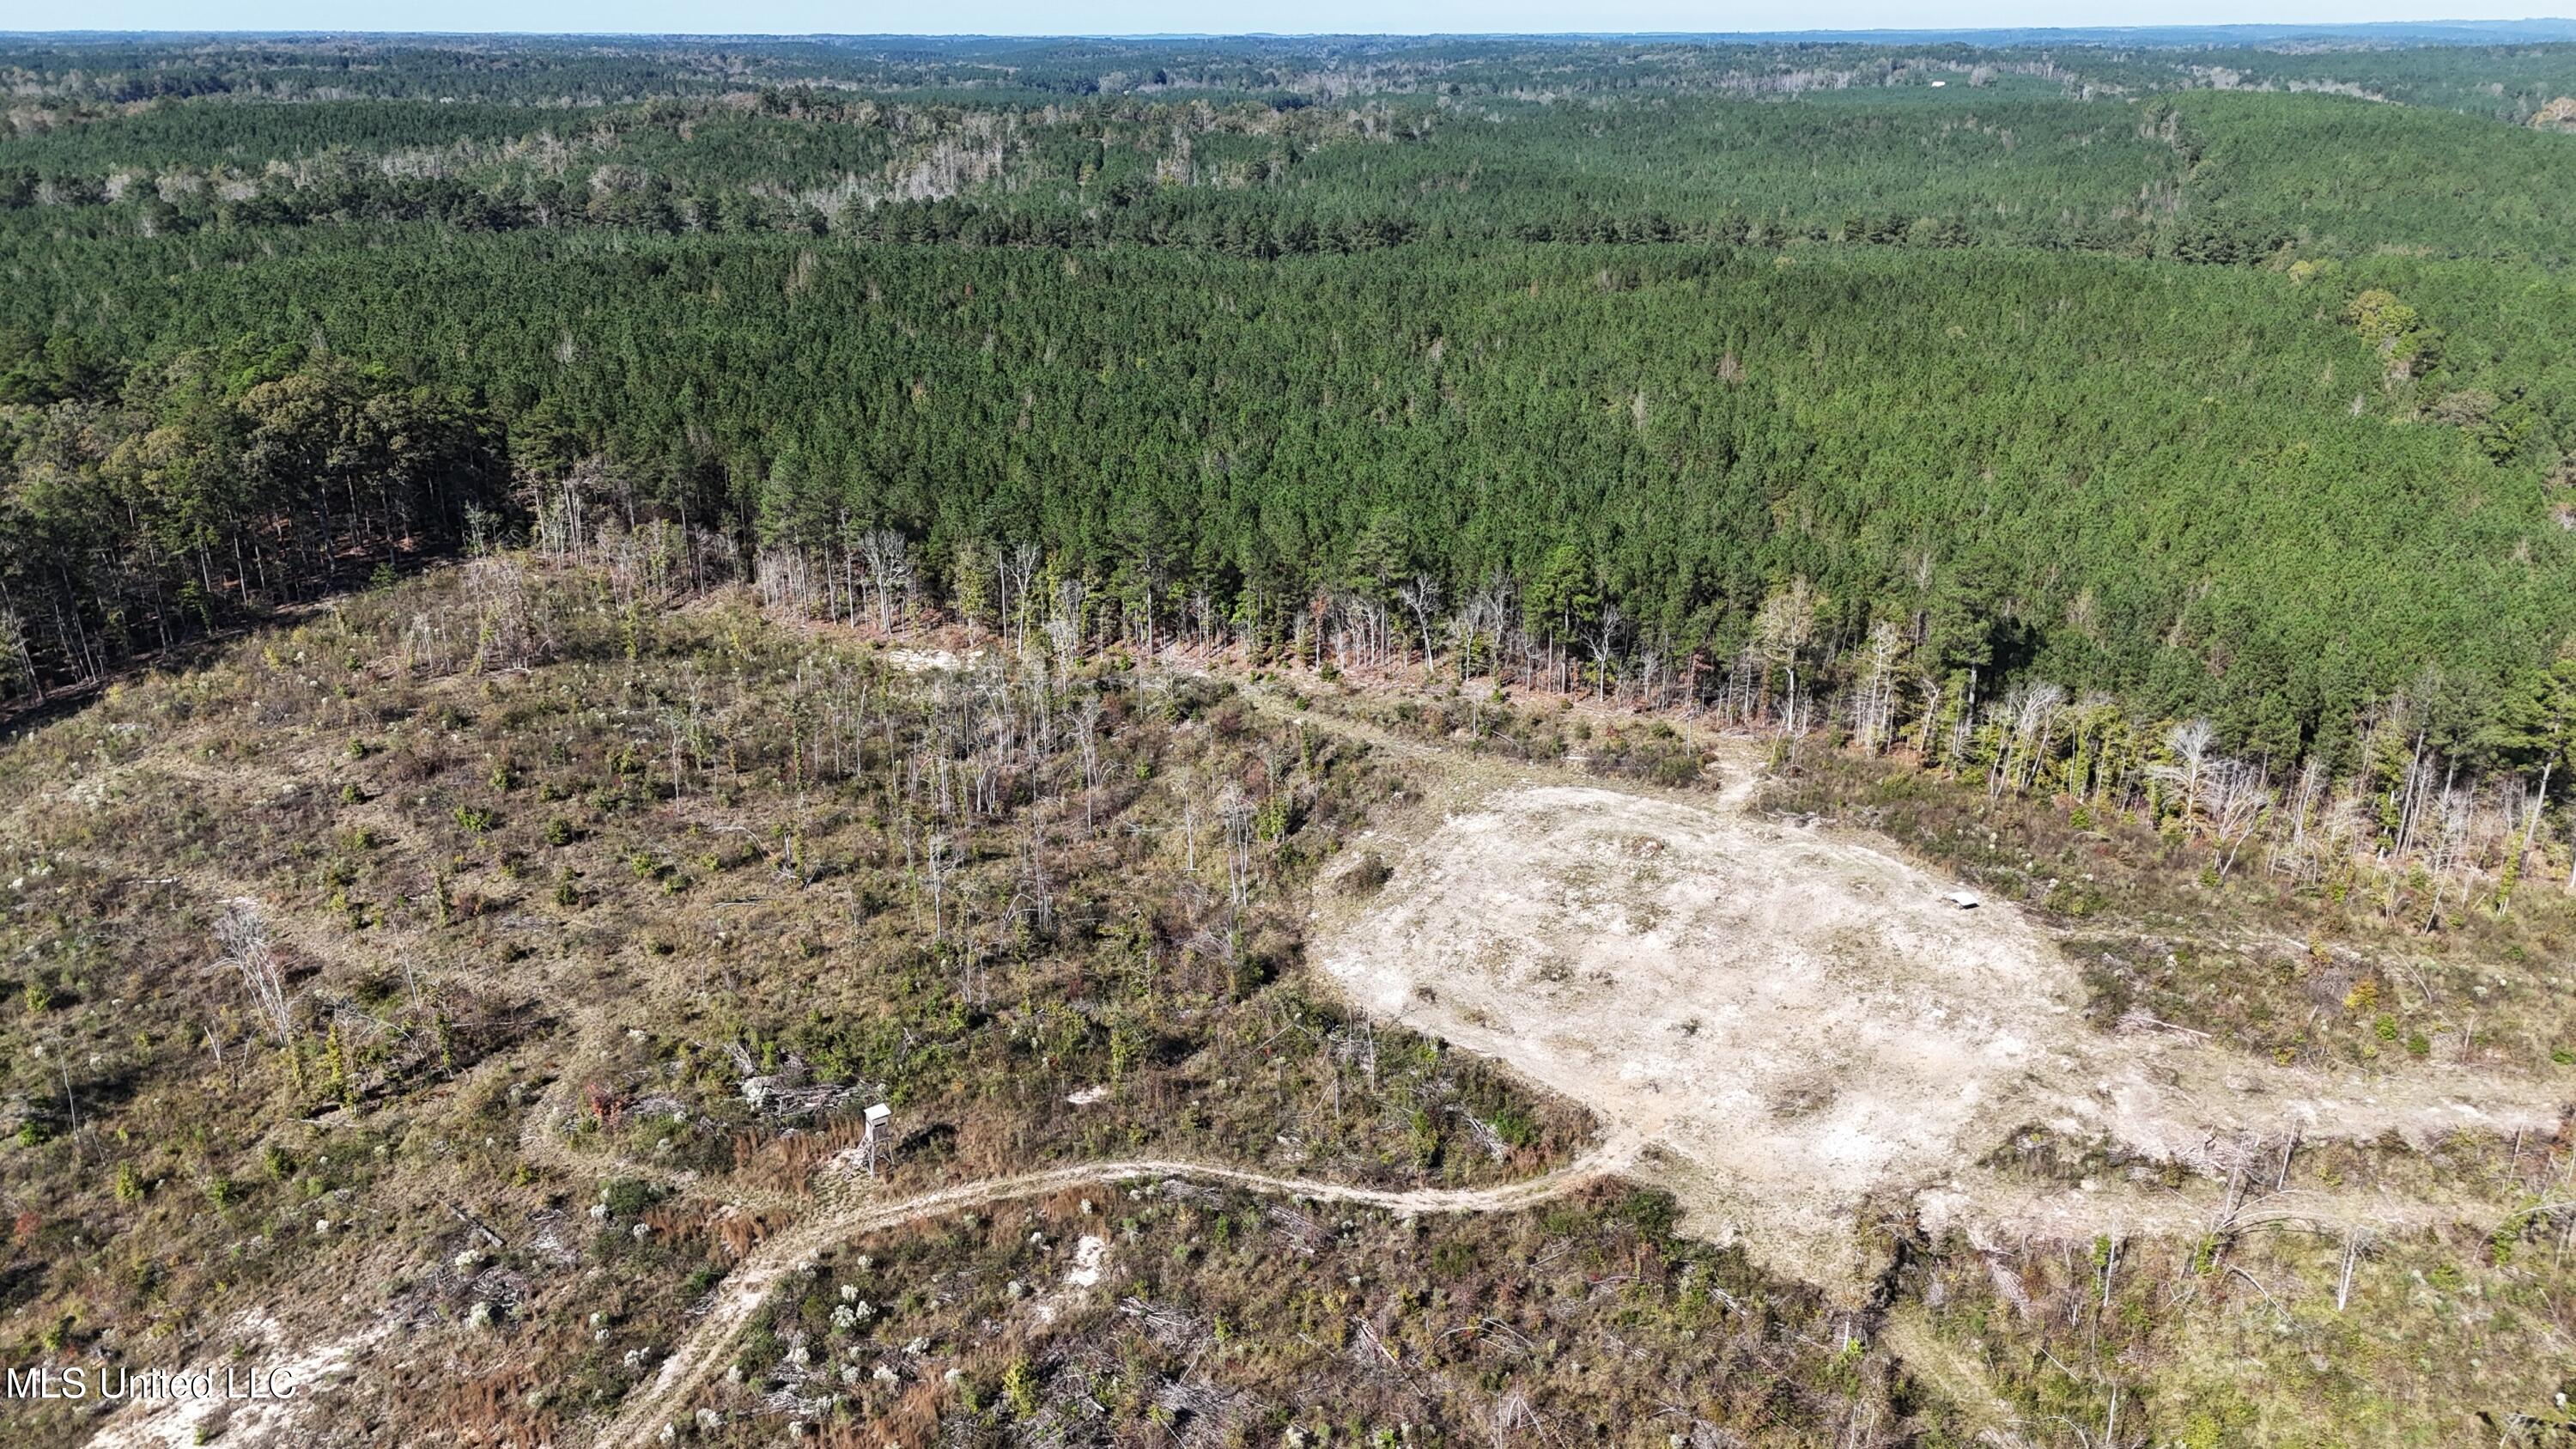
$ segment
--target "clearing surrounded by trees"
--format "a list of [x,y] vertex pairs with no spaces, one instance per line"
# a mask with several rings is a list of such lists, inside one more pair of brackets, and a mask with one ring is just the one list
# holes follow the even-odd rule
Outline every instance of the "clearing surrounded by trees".
[[[0,33],[0,1445],[739,1449],[1770,1449],[2381,1449],[2561,1443],[2576,1432],[2576,122],[2576,23],[2523,22],[1847,36],[991,38]],[[187,1369],[297,1376],[293,1399],[64,1398],[63,1376]]]
[[[1950,885],[1845,832],[1752,819],[1740,807],[1583,785],[1523,784],[1468,801],[1391,861],[1392,874],[1365,905],[1343,905],[1313,949],[1318,966],[1370,1013],[1488,1054],[1595,1111],[1613,1133],[1649,1143],[1640,1174],[1675,1191],[1687,1228],[1746,1244],[1767,1267],[1858,1292],[1883,1265],[1854,1258],[1853,1215],[1879,1196],[1914,1197],[1927,1216],[1989,1239],[2114,1231],[2198,1232],[2235,1205],[2216,1202],[2231,1154],[2260,1144],[2277,1159],[2294,1141],[2553,1130],[2567,1104],[2563,1081],[2446,1069],[2395,1079],[2284,1068],[2161,1030],[2105,1035],[2084,1024],[2080,975],[2008,904],[1966,912],[1943,897]],[[2028,1124],[2188,1166],[2211,1179],[2199,1195],[2145,1194],[2116,1179],[2030,1202],[1977,1167]],[[2272,1203],[2329,1229],[2419,1215],[2422,1205],[2313,1193]]]

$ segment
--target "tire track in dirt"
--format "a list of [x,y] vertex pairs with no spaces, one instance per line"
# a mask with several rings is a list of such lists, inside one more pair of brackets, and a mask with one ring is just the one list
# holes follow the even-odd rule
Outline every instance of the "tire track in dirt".
[[602,1449],[650,1443],[694,1394],[719,1374],[724,1358],[744,1335],[755,1313],[783,1278],[809,1264],[824,1250],[854,1238],[917,1220],[1092,1184],[1144,1178],[1177,1178],[1222,1184],[1264,1193],[1406,1213],[1496,1213],[1520,1210],[1570,1194],[1625,1170],[1646,1145],[1636,1138],[1616,1138],[1560,1169],[1518,1182],[1474,1189],[1373,1189],[1317,1179],[1285,1177],[1211,1163],[1149,1158],[1084,1163],[950,1186],[898,1200],[829,1208],[756,1246],[722,1281],[709,1312],[663,1363],[654,1380],[601,1430],[594,1442]]

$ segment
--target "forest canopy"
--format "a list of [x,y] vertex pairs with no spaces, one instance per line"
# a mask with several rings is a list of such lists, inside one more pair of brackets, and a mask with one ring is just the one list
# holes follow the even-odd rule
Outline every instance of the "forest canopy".
[[1122,628],[1221,627],[1260,646],[1300,638],[1321,599],[1384,612],[1426,648],[1476,599],[1503,599],[1528,646],[1613,669],[1650,653],[1710,689],[1793,593],[1814,618],[1787,664],[1847,676],[1879,625],[1902,632],[1910,669],[1955,710],[2029,680],[2113,699],[2141,720],[2210,715],[2231,748],[2280,760],[2348,751],[2399,693],[2450,746],[2493,737],[2501,699],[2576,642],[2576,368],[2569,364],[2576,46],[2519,34],[2477,43],[2138,42],[846,41],[21,40],[0,46],[13,94],[0,153],[0,663],[22,694],[84,681],[197,630],[527,530],[568,498],[747,578],[768,554],[846,571],[862,536],[900,536],[922,601],[971,607],[985,559],[1027,545]]

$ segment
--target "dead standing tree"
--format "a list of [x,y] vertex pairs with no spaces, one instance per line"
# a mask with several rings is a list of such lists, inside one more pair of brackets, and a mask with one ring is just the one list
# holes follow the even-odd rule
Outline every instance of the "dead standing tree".
[[2157,767],[2154,771],[2157,777],[2179,785],[2183,794],[2183,822],[2188,829],[2198,816],[2203,775],[2215,737],[2214,725],[2205,718],[2196,718],[2173,726],[2166,734],[2166,745],[2175,758],[2175,764]]
[[1440,611],[1442,590],[1439,580],[1428,574],[1421,574],[1397,589],[1398,600],[1414,617],[1424,654],[1423,666],[1427,674],[1433,666],[1434,617]]
[[1881,621],[1873,626],[1868,639],[1865,675],[1855,703],[1855,739],[1866,753],[1877,754],[1887,747],[1894,733],[1897,697],[1899,690],[1899,664],[1907,646],[1902,632],[1891,622]]
[[292,1011],[284,989],[283,975],[265,922],[255,901],[238,897],[228,902],[213,931],[222,953],[217,965],[230,965],[239,972],[255,1010],[267,1019],[282,1049],[292,1044]]
[[1021,543],[1006,551],[996,551],[995,565],[998,588],[997,613],[1002,622],[1006,649],[1024,650],[1027,645],[1027,621],[1031,590],[1041,559],[1040,550],[1033,544]]
[[[1815,632],[1818,601],[1810,583],[1801,575],[1786,589],[1767,598],[1756,620],[1756,652],[1770,669],[1784,670],[1787,678],[1786,722],[1783,733],[1798,734],[1798,665]],[[1768,669],[1762,684],[1767,692]]]
[[1596,703],[1603,702],[1608,680],[1612,672],[1619,637],[1625,622],[1624,615],[1615,603],[1603,607],[1591,630],[1587,640],[1593,657],[1595,669]]
[[2268,777],[2259,766],[2241,761],[2219,760],[2205,771],[2207,816],[2221,853],[2216,868],[2222,878],[2231,872],[2241,846],[2271,811],[2273,802]]
[[945,944],[945,888],[955,866],[950,840],[946,834],[932,834],[927,838],[925,854],[926,874],[934,915],[934,950]]
[[863,571],[861,581],[876,615],[880,632],[891,635],[899,609],[907,607],[914,582],[914,569],[909,542],[899,533],[885,528],[866,531],[857,539],[859,560]]
[[1088,695],[1071,716],[1079,755],[1082,781],[1086,839],[1095,833],[1095,804],[1103,773],[1099,749],[1099,729],[1104,707],[1099,695]]
[[1220,796],[1219,811],[1226,834],[1230,903],[1238,915],[1247,903],[1252,871],[1252,846],[1257,809],[1249,797],[1237,786],[1228,784]]

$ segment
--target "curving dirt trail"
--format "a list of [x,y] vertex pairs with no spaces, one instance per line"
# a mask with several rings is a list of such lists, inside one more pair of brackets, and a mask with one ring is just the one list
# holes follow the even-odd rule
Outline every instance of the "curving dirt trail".
[[662,1366],[652,1382],[634,1394],[594,1440],[602,1448],[651,1443],[694,1393],[715,1378],[759,1307],[782,1277],[813,1261],[822,1250],[851,1238],[929,1217],[1091,1184],[1147,1177],[1191,1179],[1310,1199],[1412,1213],[1487,1213],[1519,1210],[1578,1190],[1600,1178],[1624,1172],[1642,1146],[1634,1138],[1618,1138],[1557,1171],[1510,1184],[1474,1189],[1380,1190],[1311,1179],[1283,1177],[1213,1164],[1163,1159],[1140,1159],[1087,1163],[961,1184],[901,1199],[828,1208],[760,1244],[721,1282],[712,1308]]

